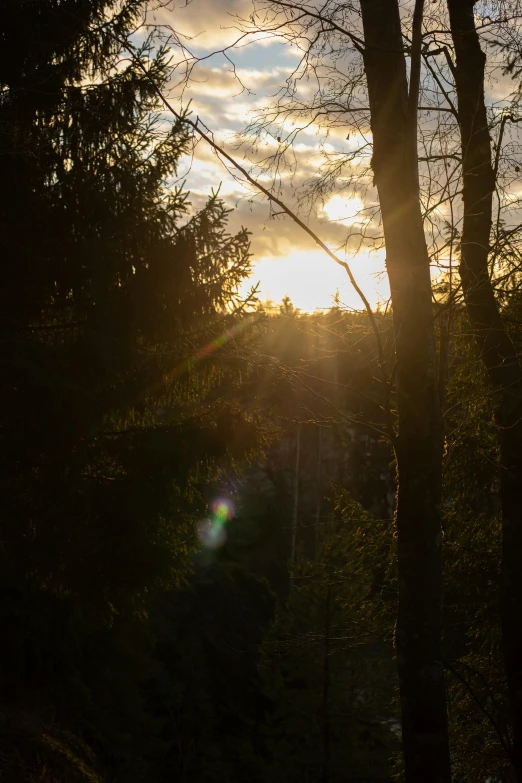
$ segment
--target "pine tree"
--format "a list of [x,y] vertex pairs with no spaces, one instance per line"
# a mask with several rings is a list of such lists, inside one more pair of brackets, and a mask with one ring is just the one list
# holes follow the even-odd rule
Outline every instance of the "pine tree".
[[[2,540],[1,559],[2,626],[6,640],[1,653],[3,711],[9,724],[15,711],[33,714],[50,704],[57,724],[80,734],[103,759],[110,772],[144,782],[157,732],[142,693],[143,682],[157,667],[150,627],[141,624],[157,589],[171,589],[183,580],[195,548],[195,524],[205,513],[212,491],[235,470],[237,461],[256,448],[261,430],[255,410],[241,399],[238,362],[219,359],[219,348],[249,332],[249,319],[242,314],[238,286],[249,270],[249,235],[245,229],[230,237],[226,230],[227,210],[216,191],[199,211],[191,207],[185,190],[175,184],[180,158],[188,148],[182,123],[168,124],[160,112],[155,90],[168,80],[168,54],[147,39],[134,59],[125,59],[120,40],[131,34],[144,4],[137,2],[43,1],[4,4],[3,46],[0,61],[0,163],[3,187],[0,197],[0,226],[3,244],[3,283],[0,295],[0,356],[4,380],[0,394]],[[37,720],[38,732],[50,732],[47,719]]]

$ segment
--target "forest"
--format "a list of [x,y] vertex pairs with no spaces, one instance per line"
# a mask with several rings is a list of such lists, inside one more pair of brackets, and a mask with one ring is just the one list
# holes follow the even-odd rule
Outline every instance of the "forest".
[[[13,783],[522,783],[522,4],[517,0],[157,0],[0,0],[0,229],[3,274],[0,289],[0,630],[0,781]],[[312,294],[331,267],[340,272],[356,302],[333,290],[329,306],[300,307],[290,286],[279,302],[268,298],[256,277],[271,246],[276,280],[288,252],[316,253],[319,262],[294,282]],[[225,103],[224,76],[233,84],[234,135],[199,112]],[[381,262],[387,294],[374,299],[359,260],[372,251]],[[210,35],[207,50],[186,24],[185,11]],[[270,70],[270,90],[254,93],[248,75],[263,85]]]

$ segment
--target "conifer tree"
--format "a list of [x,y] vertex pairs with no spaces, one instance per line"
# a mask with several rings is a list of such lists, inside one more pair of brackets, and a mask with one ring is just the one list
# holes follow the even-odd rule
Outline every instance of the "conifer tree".
[[0,74],[0,222],[3,274],[0,296],[0,359],[3,371],[0,407],[2,542],[1,552],[2,672],[2,713],[32,712],[49,703],[58,724],[84,737],[111,770],[127,780],[146,781],[148,745],[155,730],[146,715],[140,684],[155,668],[150,629],[136,623],[145,617],[155,590],[175,587],[183,579],[195,545],[195,523],[205,515],[211,490],[234,471],[237,460],[254,449],[261,429],[254,410],[241,399],[237,363],[218,360],[219,348],[248,332],[248,318],[243,317],[237,288],[249,270],[249,232],[227,233],[227,210],[216,191],[197,209],[176,180],[180,158],[188,150],[186,132],[160,114],[155,87],[163,87],[168,76],[167,53],[144,40],[137,59],[126,60],[118,39],[133,33],[145,6],[142,2],[37,1],[4,4]]

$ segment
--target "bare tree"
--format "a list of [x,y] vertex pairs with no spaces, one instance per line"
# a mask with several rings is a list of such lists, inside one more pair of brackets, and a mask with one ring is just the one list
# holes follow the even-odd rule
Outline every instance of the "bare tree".
[[386,265],[390,283],[395,333],[398,434],[395,445],[398,475],[396,523],[398,540],[399,604],[396,633],[406,780],[450,781],[450,776],[446,707],[441,649],[441,519],[442,420],[438,392],[437,362],[429,262],[421,212],[417,152],[417,111],[419,90],[423,1],[417,2],[414,16],[409,90],[398,4],[379,0],[361,0],[364,41],[364,62],[368,88],[373,146],[372,167],[379,196],[386,249]]
[[[448,0],[451,31],[456,60],[452,67],[458,99],[458,116],[461,133],[463,181],[462,199],[464,204],[460,273],[469,320],[495,396],[495,414],[498,427],[502,470],[500,474],[503,542],[502,553],[502,588],[501,617],[503,650],[513,728],[513,745],[512,758],[518,782],[522,780],[522,580],[519,574],[522,557],[522,365],[503,319],[490,274],[490,259],[493,204],[500,152],[501,138],[495,164],[492,156],[490,130],[486,107],[484,85],[486,56],[481,47],[474,14],[474,2],[470,0]],[[505,113],[501,121],[501,128],[515,117]]]

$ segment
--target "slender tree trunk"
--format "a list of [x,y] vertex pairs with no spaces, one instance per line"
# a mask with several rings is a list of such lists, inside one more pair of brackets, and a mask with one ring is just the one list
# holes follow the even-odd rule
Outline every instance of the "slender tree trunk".
[[322,700],[323,724],[323,752],[322,775],[322,783],[330,783],[330,701],[329,697],[330,693],[330,637],[331,633],[330,626],[331,584],[328,582],[325,601],[325,623],[323,657],[323,696]]
[[321,518],[322,496],[322,427],[318,425],[317,432],[316,467],[316,491],[315,504],[316,502],[315,513],[314,540],[314,559],[317,560],[319,552],[321,537]]
[[458,102],[458,110],[463,160],[463,196],[464,210],[460,270],[468,317],[496,398],[496,419],[499,430],[501,458],[501,498],[503,534],[501,620],[503,649],[514,735],[513,760],[518,781],[522,781],[522,580],[520,573],[522,558],[522,371],[515,347],[505,327],[489,275],[488,261],[495,173],[492,165],[491,146],[484,95],[484,75],[486,56],[481,50],[480,41],[475,25],[472,0],[448,0],[451,30],[456,56],[454,72]]
[[386,262],[392,297],[396,354],[396,375],[399,427],[396,449],[398,484],[396,520],[398,541],[399,601],[396,635],[406,782],[411,783],[446,783],[451,780],[445,692],[441,648],[441,483],[443,434],[438,389],[438,377],[429,262],[420,209],[416,133],[422,11],[422,2],[416,3],[410,92],[408,86],[398,3],[392,0],[361,0],[365,45],[364,61],[368,85],[374,149],[372,163],[381,209],[386,247]]
[[516,781],[522,783],[522,582],[521,569],[522,547],[522,434],[521,419],[522,415],[519,392],[518,408],[520,412],[516,418],[508,411],[501,419],[508,422],[501,438],[501,498],[503,538],[502,545],[502,587],[501,610],[502,640],[503,653],[507,680],[513,731],[512,761],[516,772]]
[[294,480],[293,495],[292,529],[291,534],[291,562],[292,568],[295,564],[296,556],[299,500],[300,459],[301,453],[301,425],[299,422],[296,426],[295,455]]

